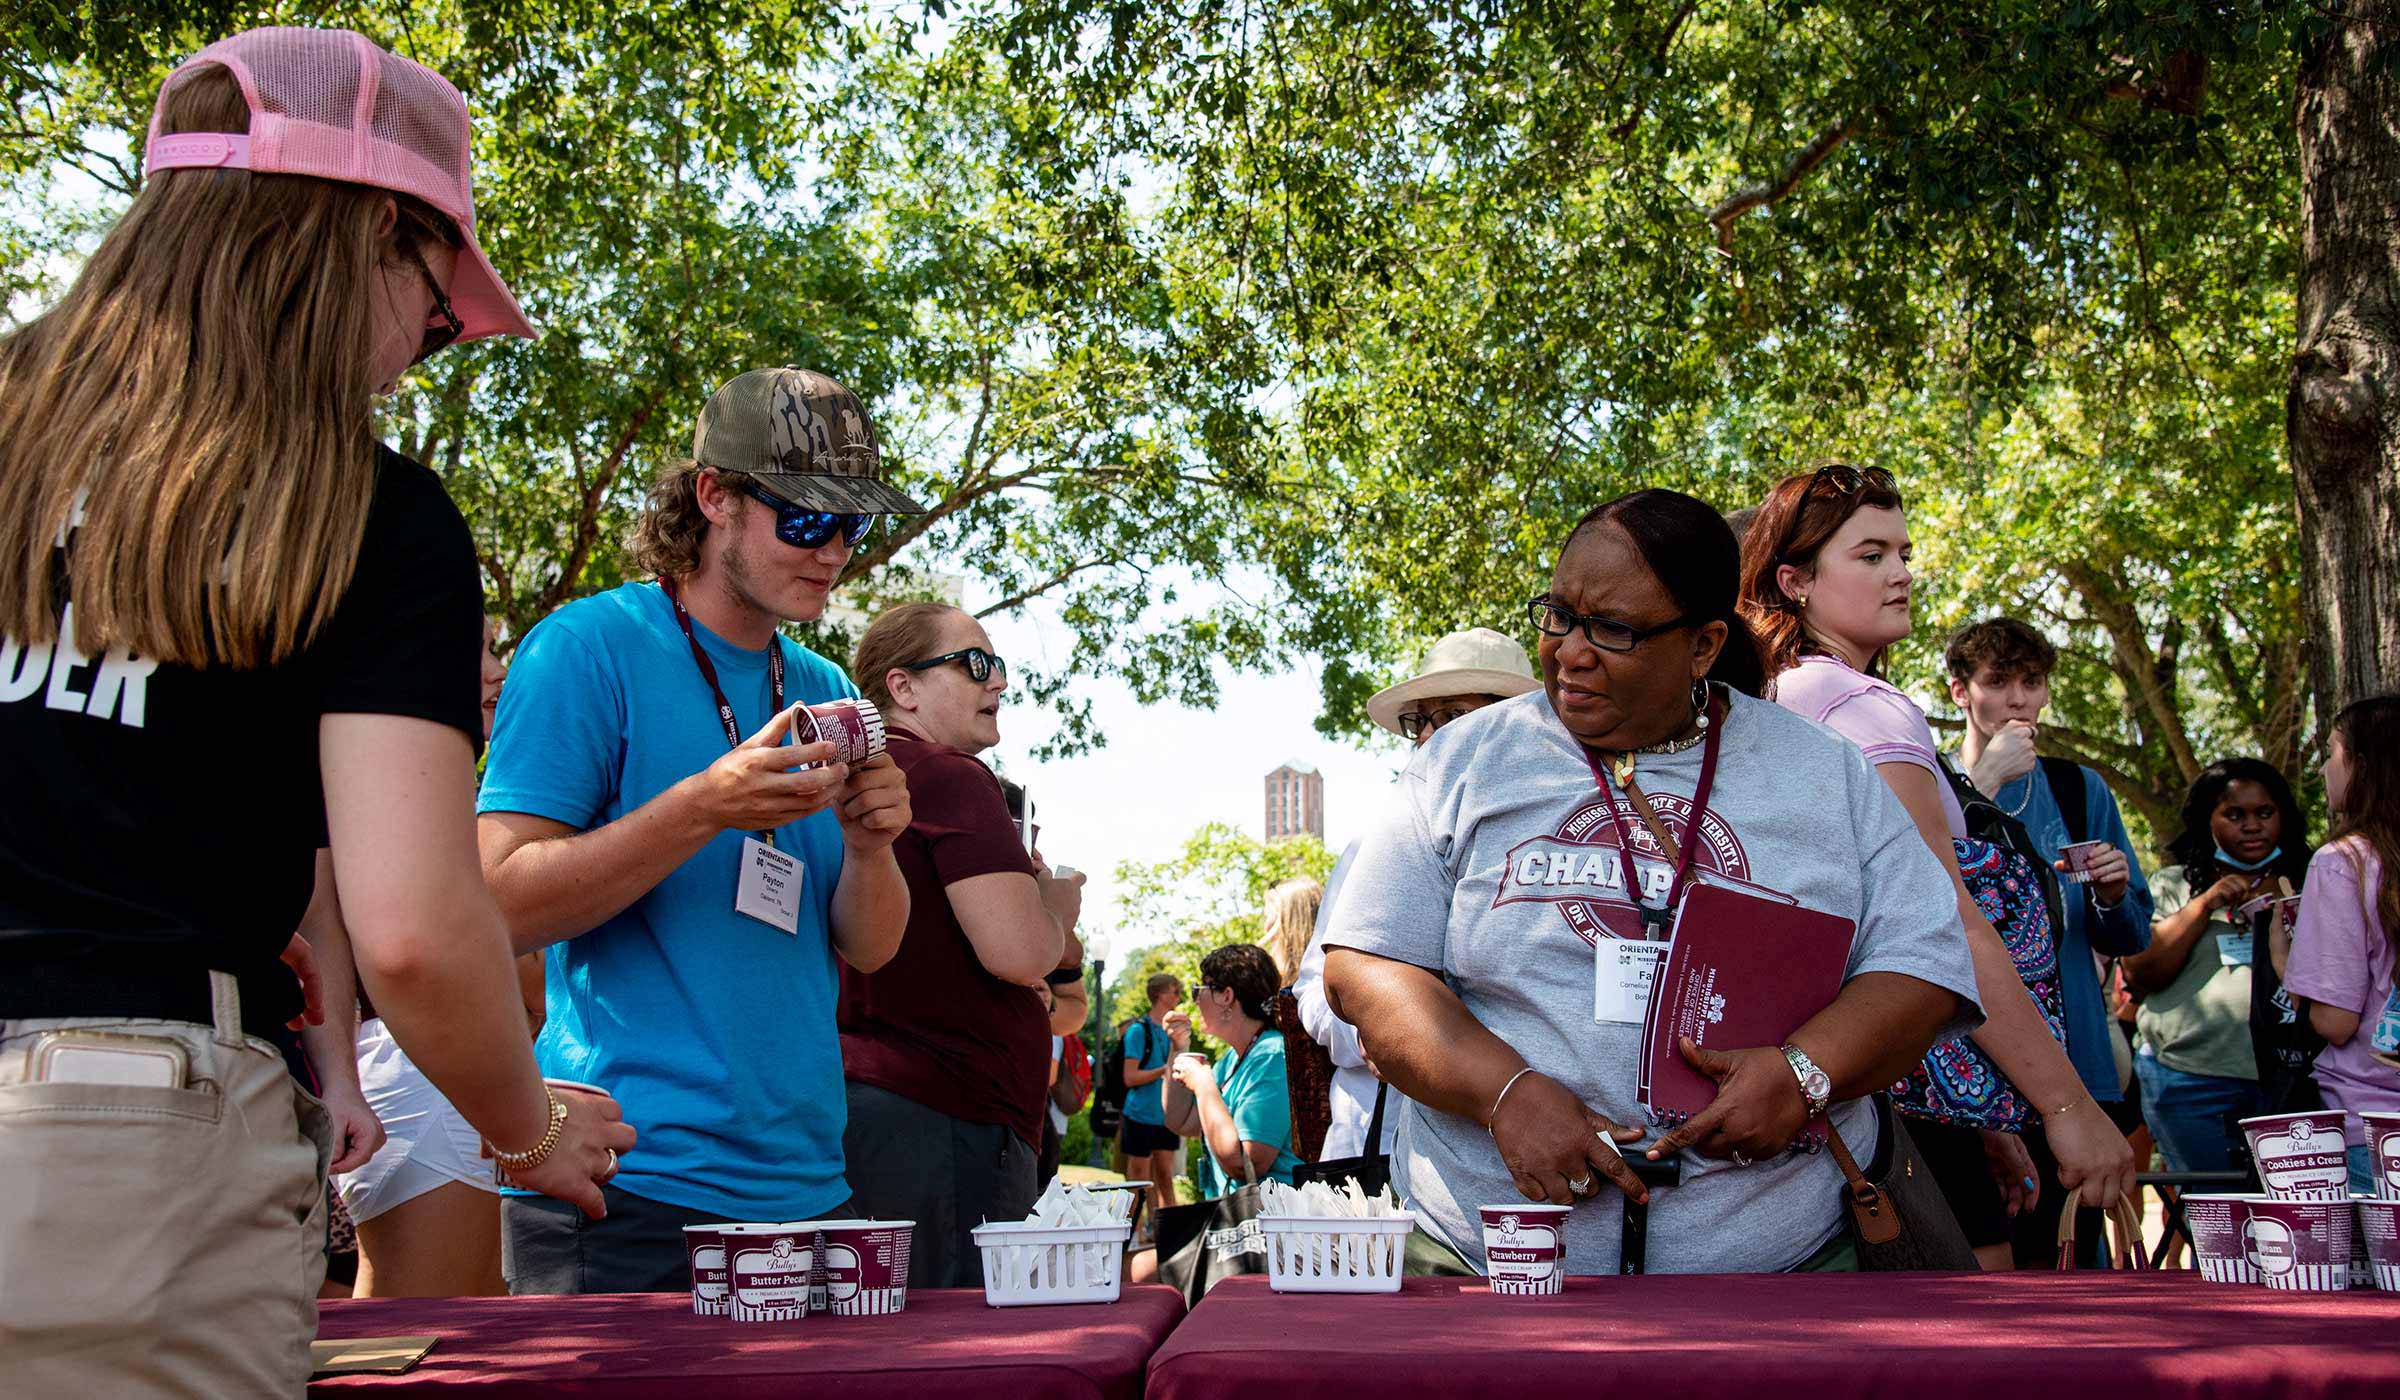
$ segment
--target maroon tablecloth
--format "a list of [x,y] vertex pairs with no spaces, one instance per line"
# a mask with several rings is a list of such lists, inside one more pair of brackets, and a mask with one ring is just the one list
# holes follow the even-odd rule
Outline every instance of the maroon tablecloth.
[[749,1325],[692,1315],[684,1295],[557,1296],[479,1299],[337,1301],[321,1305],[321,1338],[435,1334],[441,1341],[420,1366],[403,1376],[346,1376],[315,1381],[311,1396],[469,1393],[479,1400],[519,1397],[707,1396],[709,1400],[751,1400],[762,1397],[904,1397],[908,1400],[1139,1400],[1146,1361],[1186,1312],[1180,1294],[1166,1287],[1130,1287],[1116,1304],[990,1309],[979,1291],[912,1291],[905,1312],[885,1317],[812,1317],[794,1324]]
[[1569,1280],[1563,1297],[1543,1301],[1492,1296],[1479,1282],[1410,1278],[1399,1296],[1276,1294],[1254,1276],[1220,1284],[1151,1360],[1148,1400],[1249,1400],[1281,1394],[1318,1400],[1637,1395],[1656,1400],[1747,1400],[1778,1395],[1916,1400],[2164,1400],[2168,1397],[2294,1400],[2400,1395],[2400,1294],[2300,1294],[2203,1282],[2194,1272],[2069,1274],[1660,1276]]

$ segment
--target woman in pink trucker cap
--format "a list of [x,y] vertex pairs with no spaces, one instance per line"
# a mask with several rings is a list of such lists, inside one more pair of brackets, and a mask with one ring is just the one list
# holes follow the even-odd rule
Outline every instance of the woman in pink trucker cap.
[[547,1089],[535,1068],[501,918],[478,873],[468,784],[479,737],[480,582],[467,528],[434,475],[375,440],[374,403],[413,363],[459,340],[532,331],[476,244],[466,104],[440,77],[346,32],[264,28],[211,45],[166,80],[150,129],[147,182],[56,306],[0,342],[0,1259],[0,1395],[301,1395],[322,1261],[328,1117],[290,1078],[268,1037],[304,1007],[284,954],[315,893],[337,896],[349,943],[318,951],[355,967],[396,1039],[491,1145],[514,1181],[602,1212],[601,1182],[635,1138],[607,1096]]

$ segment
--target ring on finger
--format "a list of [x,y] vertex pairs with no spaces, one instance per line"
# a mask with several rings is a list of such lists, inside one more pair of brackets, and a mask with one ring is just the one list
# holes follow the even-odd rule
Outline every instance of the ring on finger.
[[1754,1164],[1752,1160],[1737,1149],[1731,1155],[1730,1160],[1738,1167],[1748,1167]]
[[1575,1196],[1580,1197],[1587,1195],[1593,1188],[1593,1179],[1587,1175],[1571,1179],[1567,1183],[1570,1193]]
[[607,1161],[603,1172],[599,1179],[604,1182],[611,1179],[616,1175],[619,1168],[619,1160],[617,1152],[613,1149],[604,1149],[607,1155]]

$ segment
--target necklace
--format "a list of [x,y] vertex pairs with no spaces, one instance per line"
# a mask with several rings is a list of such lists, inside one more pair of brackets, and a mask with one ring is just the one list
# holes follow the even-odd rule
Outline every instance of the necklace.
[[1684,738],[1670,740],[1657,744],[1640,748],[1636,752],[1642,754],[1669,755],[1688,750],[1703,743],[1707,737],[1708,729],[1704,727]]
[[[2026,785],[2024,796],[2014,808],[2004,809],[2006,815],[2012,818],[2020,816],[2029,805],[2035,790],[2031,779],[2033,775],[2027,774],[2017,781],[2024,781]],[[2007,784],[2003,784],[2003,789]]]

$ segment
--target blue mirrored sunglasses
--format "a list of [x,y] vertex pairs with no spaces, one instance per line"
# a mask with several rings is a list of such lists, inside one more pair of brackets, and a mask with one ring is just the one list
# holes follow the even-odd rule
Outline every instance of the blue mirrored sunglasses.
[[775,496],[753,482],[744,486],[745,494],[776,511],[776,535],[783,543],[801,549],[820,549],[838,534],[854,549],[866,536],[875,518],[873,514],[837,514],[794,505]]

